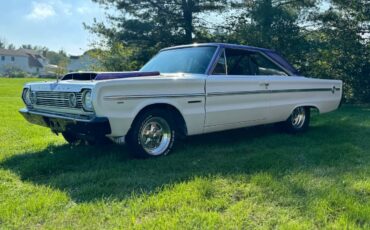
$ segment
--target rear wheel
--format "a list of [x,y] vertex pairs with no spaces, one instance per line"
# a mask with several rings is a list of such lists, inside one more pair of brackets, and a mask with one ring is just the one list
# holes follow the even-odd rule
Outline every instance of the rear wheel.
[[171,150],[175,141],[175,126],[170,112],[164,110],[154,109],[145,112],[139,115],[139,117],[135,120],[127,137],[127,143],[131,149],[134,156],[142,158],[162,156],[163,155],[167,155]]
[[297,107],[297,108],[293,110],[292,114],[290,116],[285,122],[281,123],[281,124],[285,131],[289,132],[290,133],[300,133],[305,131],[308,129],[310,121],[310,109],[307,107]]

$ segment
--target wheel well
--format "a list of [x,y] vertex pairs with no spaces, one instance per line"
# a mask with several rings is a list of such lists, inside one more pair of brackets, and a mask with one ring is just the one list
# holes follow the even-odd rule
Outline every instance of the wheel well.
[[316,112],[320,113],[320,111],[318,107],[314,106],[305,106],[305,107],[310,109],[311,110],[318,111]]
[[318,107],[313,105],[301,105],[294,107],[295,108],[291,111],[293,112],[293,110],[299,107],[303,107],[308,108],[308,109],[318,111],[316,112],[320,113],[320,111]]
[[159,103],[157,104],[152,104],[145,107],[141,109],[137,115],[136,115],[134,120],[133,120],[132,124],[134,124],[140,115],[150,110],[156,109],[167,110],[165,111],[170,111],[170,113],[173,118],[176,125],[177,131],[178,131],[180,135],[178,136],[183,137],[187,135],[187,128],[186,123],[181,113],[175,106],[168,104],[163,103]]

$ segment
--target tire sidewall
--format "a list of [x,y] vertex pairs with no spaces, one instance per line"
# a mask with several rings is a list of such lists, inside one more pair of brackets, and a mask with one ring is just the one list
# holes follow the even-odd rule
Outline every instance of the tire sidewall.
[[284,125],[287,131],[291,133],[299,133],[303,132],[307,130],[310,122],[310,109],[306,107],[304,107],[305,115],[305,119],[304,124],[300,127],[298,128],[293,126],[292,122],[293,116],[293,112],[297,109],[301,107],[298,107],[294,109],[292,113],[287,120]]
[[[176,136],[175,126],[172,118],[169,112],[164,110],[160,110],[154,109],[156,110],[152,110],[142,113],[134,123],[129,133],[128,144],[131,148],[133,155],[140,158],[157,157],[164,156],[168,154],[172,149],[174,145]],[[153,155],[147,152],[143,147],[141,141],[140,134],[147,122],[149,120],[154,117],[159,117],[165,120],[168,124],[170,128],[171,136],[169,144],[163,153],[157,155]]]

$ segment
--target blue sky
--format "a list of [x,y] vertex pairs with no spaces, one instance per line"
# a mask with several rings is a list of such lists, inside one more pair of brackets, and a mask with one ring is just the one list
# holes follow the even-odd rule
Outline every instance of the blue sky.
[[83,28],[83,23],[92,24],[94,17],[99,21],[104,20],[105,11],[98,4],[94,3],[90,0],[0,0],[0,7],[1,11],[0,18],[0,39],[13,44],[17,47],[23,44],[30,44],[34,45],[45,46],[52,50],[57,51],[61,49],[65,50],[69,54],[78,55],[89,49],[89,44],[96,39],[93,35]]

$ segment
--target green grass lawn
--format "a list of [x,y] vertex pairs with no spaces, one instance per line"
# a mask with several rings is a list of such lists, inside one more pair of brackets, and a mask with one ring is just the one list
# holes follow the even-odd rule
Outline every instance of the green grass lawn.
[[307,133],[295,136],[277,132],[271,125],[192,137],[178,144],[171,155],[157,159],[139,160],[130,157],[125,146],[92,147],[86,146],[71,147],[59,136],[54,135],[47,129],[27,123],[17,111],[23,106],[20,96],[23,84],[34,79],[0,79],[0,229],[27,228],[65,229],[138,228],[233,229],[268,228],[291,229],[341,229],[370,228],[370,107],[346,106],[333,113],[313,116],[311,127]]

